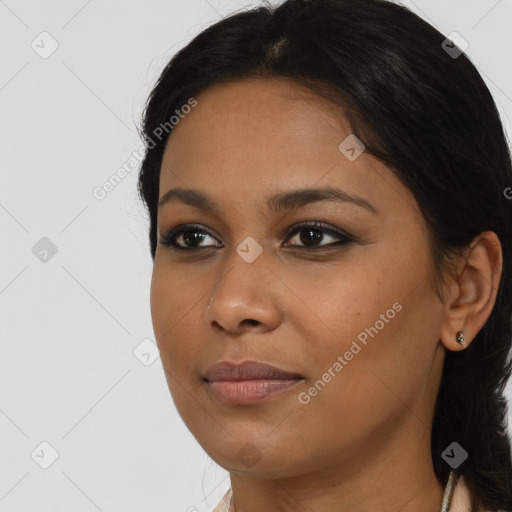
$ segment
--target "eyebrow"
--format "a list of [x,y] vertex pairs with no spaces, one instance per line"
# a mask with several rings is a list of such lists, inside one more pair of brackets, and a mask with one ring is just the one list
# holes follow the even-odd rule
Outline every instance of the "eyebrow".
[[[315,188],[299,189],[291,191],[283,192],[269,198],[267,205],[268,209],[277,213],[283,210],[289,210],[312,203],[322,201],[328,201],[354,204],[376,214],[378,213],[372,204],[364,198],[354,195],[340,189],[327,187],[325,188]],[[219,212],[220,208],[218,204],[211,198],[198,190],[175,188],[167,191],[159,201],[158,210],[170,202],[179,201],[185,204],[208,211]]]

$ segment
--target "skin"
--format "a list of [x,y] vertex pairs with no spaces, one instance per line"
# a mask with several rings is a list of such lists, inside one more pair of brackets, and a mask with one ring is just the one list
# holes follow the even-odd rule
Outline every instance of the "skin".
[[[195,223],[208,232],[195,255],[158,244],[151,287],[151,310],[155,334],[171,395],[185,424],[212,459],[230,472],[236,512],[287,511],[365,511],[439,512],[444,488],[434,475],[430,451],[430,426],[446,350],[464,350],[456,341],[456,333],[463,329],[467,347],[491,314],[502,269],[501,248],[495,233],[482,232],[455,267],[454,274],[445,276],[442,302],[432,283],[433,264],[428,247],[427,226],[412,194],[395,176],[392,171],[365,152],[351,162],[337,147],[352,132],[341,110],[288,79],[252,80],[213,86],[197,97],[198,104],[173,130],[162,161],[160,198],[171,188],[196,189],[208,195],[221,206],[215,213],[175,201],[166,203],[158,213],[159,238],[178,225]],[[253,358],[301,375],[304,379],[294,388],[247,407],[219,404],[201,378],[208,367],[222,360],[237,362]],[[271,195],[296,189],[329,186],[341,189],[370,201],[377,214],[351,203],[320,201],[277,213],[266,209],[266,201]],[[374,325],[396,302],[403,306],[348,363],[308,404],[299,403],[298,394],[306,391],[346,352],[364,329]],[[317,242],[304,230],[287,237],[288,229],[299,223],[319,221],[353,236],[355,242],[327,248],[338,240],[320,229]],[[235,250],[250,235],[264,251],[249,264]],[[245,447],[260,459],[251,466],[238,453]],[[195,244],[179,236],[179,245]]]

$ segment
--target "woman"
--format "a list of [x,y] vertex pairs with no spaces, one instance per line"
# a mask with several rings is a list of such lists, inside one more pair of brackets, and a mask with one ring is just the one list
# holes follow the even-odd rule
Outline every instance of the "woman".
[[380,0],[288,0],[275,8],[264,6],[229,16],[202,32],[167,64],[149,98],[142,125],[147,149],[139,177],[139,190],[150,215],[150,244],[154,267],[151,290],[152,320],[170,393],[186,425],[211,458],[230,473],[231,487],[215,509],[241,512],[302,510],[436,512],[512,510],[511,447],[505,423],[507,405],[502,391],[511,372],[510,355],[512,306],[511,241],[511,159],[502,125],[489,90],[461,48],[403,6]]

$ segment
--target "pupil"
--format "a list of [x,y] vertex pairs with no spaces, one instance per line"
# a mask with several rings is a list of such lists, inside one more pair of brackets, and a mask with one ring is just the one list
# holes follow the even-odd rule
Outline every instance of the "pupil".
[[204,238],[205,234],[191,231],[190,231],[183,233],[183,237],[186,244],[189,245],[195,246],[195,245],[200,243]]
[[310,238],[301,235],[301,242],[305,244],[306,246],[308,241],[310,242],[321,241],[322,236],[323,236],[321,232],[317,230],[310,229],[308,230],[304,230],[300,233],[308,233],[309,236],[310,234]]

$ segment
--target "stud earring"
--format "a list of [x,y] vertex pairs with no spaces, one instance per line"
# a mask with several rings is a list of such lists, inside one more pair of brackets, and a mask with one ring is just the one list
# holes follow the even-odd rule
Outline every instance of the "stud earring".
[[456,336],[457,341],[460,345],[465,346],[464,335],[463,331],[459,331]]

